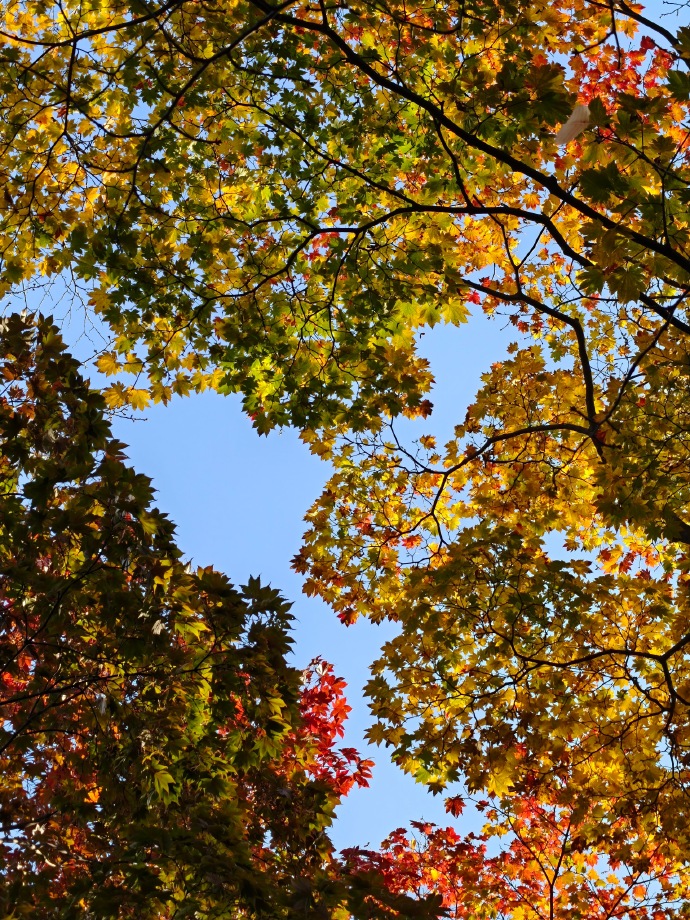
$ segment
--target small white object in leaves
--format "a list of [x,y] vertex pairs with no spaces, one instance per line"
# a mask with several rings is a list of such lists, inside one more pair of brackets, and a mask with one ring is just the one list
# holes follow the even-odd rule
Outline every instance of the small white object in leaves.
[[566,144],[573,139],[588,127],[590,118],[590,112],[587,105],[577,105],[566,122],[562,126],[555,137],[556,143],[560,145]]

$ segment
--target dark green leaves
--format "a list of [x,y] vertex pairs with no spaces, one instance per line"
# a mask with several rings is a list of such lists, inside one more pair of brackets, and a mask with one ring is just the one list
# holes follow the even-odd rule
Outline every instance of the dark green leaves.
[[597,204],[611,204],[614,197],[624,197],[628,191],[628,183],[625,177],[621,173],[618,166],[613,162],[602,168],[584,170],[580,176],[580,187],[583,194]]

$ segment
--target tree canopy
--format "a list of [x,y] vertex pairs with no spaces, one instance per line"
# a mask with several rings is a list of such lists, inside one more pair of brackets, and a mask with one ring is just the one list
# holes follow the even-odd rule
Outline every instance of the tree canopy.
[[[85,386],[49,322],[9,317],[3,333],[3,644],[7,650],[3,804],[9,877],[52,899],[63,889],[85,910],[126,912],[143,891],[154,911],[296,911],[287,894],[307,874],[310,910],[413,910],[397,897],[421,896],[418,908],[478,917],[480,901],[506,916],[650,917],[688,912],[685,879],[690,831],[690,561],[690,358],[690,27],[627,0],[306,3],[286,2],[4,0],[0,25],[0,289],[8,298],[56,278],[80,292],[113,335],[97,366],[114,380],[99,394]],[[337,863],[320,836],[339,797],[368,774],[357,754],[333,754],[335,709],[316,721],[286,657],[289,614],[278,594],[251,582],[243,596],[213,571],[185,572],[165,517],[152,510],[149,484],[129,470],[107,430],[106,411],[210,388],[240,393],[259,433],[290,423],[336,471],[312,510],[296,568],[348,625],[361,616],[397,622],[399,633],[383,648],[366,691],[376,720],[369,733],[404,769],[459,809],[457,790],[488,797],[486,837],[514,839],[501,857],[450,831],[420,828],[420,848],[399,832],[377,853],[356,853]],[[490,368],[447,443],[404,440],[395,419],[429,416],[432,372],[417,352],[417,334],[438,322],[461,325],[476,308],[514,324],[516,341]],[[56,770],[70,776],[70,801],[50,787]]]
[[290,609],[277,592],[253,580],[240,592],[211,568],[194,571],[181,560],[170,521],[153,507],[150,481],[125,465],[121,444],[111,438],[102,396],[87,387],[53,326],[14,315],[3,322],[0,436],[2,443],[1,600],[2,704],[0,807],[3,916],[225,917],[238,904],[263,916],[288,916],[291,903],[309,895],[314,873],[324,873],[331,846],[324,834],[335,804],[353,783],[366,783],[369,764],[334,748],[344,716],[341,688],[326,666],[303,675],[288,663]]

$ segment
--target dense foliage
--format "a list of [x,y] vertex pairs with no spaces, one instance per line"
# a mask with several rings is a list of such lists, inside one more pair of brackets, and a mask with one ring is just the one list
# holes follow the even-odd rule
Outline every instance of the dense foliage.
[[1,470],[0,547],[2,726],[0,733],[0,851],[3,866],[0,905],[4,917],[213,917],[257,914],[262,917],[312,915],[322,896],[339,900],[328,872],[332,848],[325,833],[335,805],[354,783],[367,783],[370,763],[336,747],[347,712],[342,687],[329,666],[317,662],[304,674],[288,664],[290,608],[275,591],[253,580],[239,592],[212,568],[194,571],[181,560],[170,521],[153,507],[150,481],[129,468],[105,418],[103,397],[86,386],[53,325],[13,315],[3,323],[0,407]]
[[[410,913],[413,894],[420,910],[470,916],[652,917],[687,913],[686,878],[690,840],[690,423],[687,394],[690,388],[690,28],[624,0],[327,3],[101,0],[3,0],[0,27],[0,284],[7,295],[58,279],[82,293],[113,335],[97,366],[116,379],[100,396],[84,386],[49,323],[10,317],[3,333],[3,516],[4,780],[2,806],[8,884],[50,908],[126,916],[144,898],[154,916],[321,911]],[[446,791],[454,814],[465,791],[489,796],[485,837],[511,840],[501,856],[454,832],[421,827],[418,848],[398,831],[378,853],[353,852],[338,863],[322,835],[336,801],[369,770],[354,752],[335,753],[341,686],[324,665],[316,698],[286,664],[288,613],[278,595],[253,583],[241,595],[213,571],[186,572],[146,482],[129,471],[108,433],[103,410],[128,404],[135,408],[207,387],[240,392],[259,432],[292,423],[336,471],[314,509],[296,567],[347,624],[362,616],[396,621],[400,633],[384,647],[367,690],[376,720],[369,736],[392,749],[394,761],[435,792]],[[511,319],[517,340],[492,366],[447,443],[403,441],[395,418],[429,415],[430,370],[416,352],[418,330],[442,321],[461,325],[473,308]]]

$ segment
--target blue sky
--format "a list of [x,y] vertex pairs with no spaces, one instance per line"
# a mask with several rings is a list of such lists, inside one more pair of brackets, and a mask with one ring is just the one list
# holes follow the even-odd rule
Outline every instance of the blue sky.
[[[317,655],[333,663],[337,673],[348,682],[348,701],[352,707],[345,743],[364,751],[363,733],[371,720],[360,690],[368,678],[368,666],[393,628],[362,621],[345,628],[322,602],[301,594],[302,579],[290,569],[290,560],[300,547],[304,514],[329,476],[329,466],[311,455],[292,429],[259,437],[241,411],[239,398],[207,393],[174,400],[168,407],[155,406],[135,421],[117,419],[114,434],[129,445],[127,453],[136,469],[152,478],[159,506],[177,525],[179,546],[197,565],[211,565],[227,573],[234,582],[241,585],[249,575],[261,576],[295,604],[295,661],[301,668]],[[437,381],[432,397],[435,407],[432,418],[419,422],[418,433],[432,432],[442,438],[451,436],[453,425],[460,421],[479,384],[480,374],[504,355],[511,333],[480,314],[463,327],[436,326],[421,338],[422,352],[429,359]],[[353,791],[341,806],[332,836],[337,847],[377,845],[389,832],[415,818],[449,824],[440,795],[435,798],[389,763],[385,748],[366,751],[377,762],[370,789]]]

